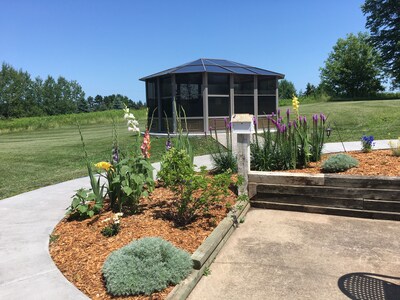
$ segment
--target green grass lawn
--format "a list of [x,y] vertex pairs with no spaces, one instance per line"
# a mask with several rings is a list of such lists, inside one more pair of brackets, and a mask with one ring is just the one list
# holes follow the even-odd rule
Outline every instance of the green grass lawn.
[[[360,140],[363,134],[368,135],[373,135],[375,139],[397,139],[400,135],[400,100],[378,100],[374,101],[345,101],[329,102],[306,104],[300,104],[300,114],[305,115],[310,122],[313,113],[323,113],[328,116],[328,123],[333,130],[330,138],[325,142],[336,142],[340,141],[339,133],[344,141],[356,141]],[[286,110],[289,106],[281,108],[284,116]]]
[[[1,179],[0,190],[0,199],[48,185],[88,175],[83,157],[81,142],[77,127],[68,125],[67,127],[11,132],[4,134],[0,134],[0,156],[3,162],[0,166]],[[110,118],[108,124],[92,124],[82,125],[82,131],[90,159],[93,163],[110,159],[112,143],[112,127]],[[135,140],[132,133],[128,132],[120,111],[120,118],[117,128],[119,144],[123,151],[129,151],[133,149]],[[165,150],[166,138],[152,138],[151,161],[159,161]],[[196,155],[201,155],[207,153],[206,138],[193,137],[191,141]],[[144,122],[140,122],[142,128]]]

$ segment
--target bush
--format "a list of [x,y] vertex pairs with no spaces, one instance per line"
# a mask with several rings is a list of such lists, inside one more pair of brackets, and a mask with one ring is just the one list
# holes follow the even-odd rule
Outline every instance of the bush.
[[105,279],[107,291],[114,296],[122,296],[143,294],[148,295],[154,292],[163,290],[170,285],[176,285],[188,275],[192,269],[192,261],[189,253],[175,247],[170,243],[160,238],[154,237],[147,237],[132,242],[126,246],[111,253],[107,258],[103,266],[102,271]]
[[342,172],[354,167],[358,167],[358,160],[346,154],[337,154],[329,157],[322,165],[322,171],[328,173],[333,173]]
[[211,206],[220,201],[221,196],[227,196],[229,191],[229,185],[234,182],[231,179],[231,172],[225,172],[211,177],[207,175],[206,167],[202,166],[200,172],[196,173],[190,163],[190,158],[185,149],[179,150],[175,148],[171,148],[162,158],[161,169],[156,176],[163,182],[164,186],[174,192],[177,198],[174,202],[174,210],[169,212],[169,216],[174,221],[176,226],[183,226],[190,223],[202,212],[207,212]]

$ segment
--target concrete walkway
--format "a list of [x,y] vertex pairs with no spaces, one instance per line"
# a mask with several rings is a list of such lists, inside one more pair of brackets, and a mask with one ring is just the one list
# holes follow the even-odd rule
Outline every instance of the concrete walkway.
[[305,213],[258,209],[250,209],[245,221],[232,235],[210,267],[211,274],[203,277],[189,296],[188,300],[259,299],[279,300],[286,299],[308,299],[323,300],[349,299],[370,300],[374,299],[391,300],[400,299],[400,223],[395,221],[371,220]]
[[[46,187],[5,199],[0,201],[0,299],[87,299],[87,297],[78,290],[68,281],[64,277],[54,264],[49,255],[48,248],[49,236],[56,225],[65,215],[65,209],[70,205],[73,194],[81,187],[89,187],[89,179],[85,177]],[[195,157],[195,164],[199,166],[204,165],[212,167],[210,155]],[[326,149],[332,152],[342,151],[340,143],[326,144]],[[346,149],[350,150],[351,143],[345,143]],[[159,163],[154,163],[155,168],[159,170]],[[381,146],[386,146],[384,141]]]

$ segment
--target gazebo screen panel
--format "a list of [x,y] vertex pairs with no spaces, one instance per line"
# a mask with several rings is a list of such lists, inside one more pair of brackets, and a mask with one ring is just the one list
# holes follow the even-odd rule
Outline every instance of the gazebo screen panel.
[[230,98],[228,97],[213,97],[209,96],[208,99],[208,103],[209,111],[208,113],[210,117],[215,117],[222,116],[222,117],[231,115],[229,109],[230,105]]
[[221,74],[209,73],[208,76],[208,94],[211,95],[229,95],[230,89],[230,85],[229,75],[225,74]]
[[234,113],[245,113],[254,114],[254,97],[252,96],[236,96],[235,94],[234,105]]
[[235,95],[250,95],[254,94],[254,76],[248,75],[235,75],[234,78],[234,91]]
[[187,117],[203,117],[203,109],[202,86],[202,73],[197,73],[195,74],[176,74],[176,86],[177,88],[176,93],[176,97],[177,107],[182,107],[185,111]]
[[261,95],[265,95],[269,94],[269,95],[277,93],[276,92],[276,80],[275,78],[267,77],[263,77],[259,76],[258,79],[258,94]]
[[153,111],[157,108],[158,104],[157,95],[157,81],[155,80],[150,80],[146,82],[147,88],[146,87],[147,95],[147,106],[151,115]]
[[258,99],[258,114],[260,115],[271,114],[272,112],[276,112],[276,97],[274,96],[259,96]]

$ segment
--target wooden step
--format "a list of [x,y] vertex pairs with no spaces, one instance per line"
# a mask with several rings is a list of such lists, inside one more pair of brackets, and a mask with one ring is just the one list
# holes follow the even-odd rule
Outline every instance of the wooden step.
[[314,196],[298,194],[285,194],[263,193],[259,193],[250,201],[258,201],[282,203],[304,205],[310,205],[315,206],[351,208],[362,209],[364,208],[364,203],[362,198],[353,198],[331,197],[326,197]]
[[348,188],[339,187],[315,186],[291,185],[269,184],[258,184],[256,190],[258,197],[263,198],[262,194],[273,194],[296,195],[313,196],[333,198],[343,198],[366,199],[375,200],[396,201],[400,201],[400,190],[382,189]]
[[351,217],[366,218],[374,219],[393,220],[400,221],[400,213],[392,212],[387,212],[371,210],[365,210],[344,208],[334,207],[326,207],[310,205],[305,205],[284,203],[264,201],[251,200],[251,206],[257,208],[283,210],[305,212],[312,213],[327,214],[343,216]]

